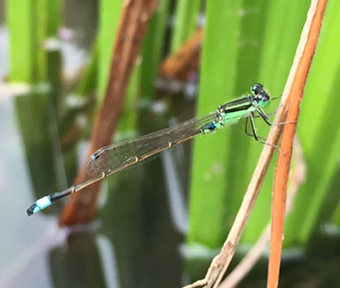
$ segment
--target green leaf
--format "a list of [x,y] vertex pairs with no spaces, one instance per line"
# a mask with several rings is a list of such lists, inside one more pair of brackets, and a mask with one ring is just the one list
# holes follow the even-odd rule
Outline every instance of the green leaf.
[[144,40],[142,49],[141,78],[140,84],[141,86],[141,96],[144,98],[153,98],[156,91],[155,87],[155,83],[158,71],[163,49],[164,49],[165,31],[166,26],[168,17],[170,1],[160,1],[149,22],[147,31],[146,36]]
[[201,0],[182,0],[176,2],[177,6],[176,7],[176,13],[174,19],[174,30],[172,38],[171,52],[173,53],[177,51],[180,46],[185,42],[196,29],[197,25],[197,18],[199,13]]
[[[219,246],[228,228],[225,217],[227,180],[226,180],[228,151],[230,144],[230,131],[222,131],[213,135],[200,138],[195,141],[192,167],[190,203],[190,225],[188,237],[189,243],[201,243],[213,248]],[[235,90],[236,58],[238,47],[238,33],[240,25],[240,19],[238,12],[241,6],[240,2],[220,1],[207,1],[207,22],[203,46],[202,57],[200,87],[200,95],[198,105],[197,114],[201,115],[216,110],[217,106],[225,101],[232,99]]]
[[[261,82],[273,97],[281,94],[292,63],[296,48],[309,5],[309,1],[276,1],[259,0],[255,1],[243,1],[235,3],[227,2],[207,2],[207,23],[204,42],[201,69],[200,96],[198,104],[198,115],[216,110],[218,105],[230,100],[236,96],[247,93],[250,86],[254,83]],[[216,247],[220,246],[233,222],[257,162],[263,146],[244,134],[244,121],[210,137],[203,137],[195,142],[191,183],[190,228],[188,239],[190,243],[197,242],[210,247]],[[274,173],[272,164],[243,237],[244,242],[255,242],[266,224],[270,221],[270,209],[272,185]],[[269,127],[258,118],[256,124],[259,135],[265,137]],[[274,103],[267,109],[268,113],[274,111],[278,102]],[[289,15],[281,12],[289,10]]]
[[99,43],[99,50],[98,85],[98,99],[103,99],[107,85],[112,54],[113,45],[117,30],[119,22],[122,5],[123,0],[117,0],[113,1],[109,0],[102,0],[100,4]]

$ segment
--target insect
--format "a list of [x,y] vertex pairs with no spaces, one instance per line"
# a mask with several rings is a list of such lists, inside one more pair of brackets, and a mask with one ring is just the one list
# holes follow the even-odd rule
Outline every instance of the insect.
[[[110,175],[141,162],[150,157],[183,142],[193,138],[198,135],[210,134],[228,125],[236,123],[242,118],[246,118],[246,134],[253,137],[258,141],[263,142],[256,132],[254,117],[260,117],[269,125],[271,125],[267,114],[262,110],[270,104],[270,97],[261,84],[255,84],[251,86],[251,94],[245,97],[228,102],[218,107],[217,111],[191,119],[166,129],[161,130],[130,140],[101,148],[92,154],[86,165],[87,173],[93,177],[86,181],[68,188],[66,190],[48,195],[41,198],[27,208],[26,213],[29,216],[51,205],[55,202],[81,190],[90,185],[101,180]],[[251,125],[251,133],[248,132],[249,121]]]

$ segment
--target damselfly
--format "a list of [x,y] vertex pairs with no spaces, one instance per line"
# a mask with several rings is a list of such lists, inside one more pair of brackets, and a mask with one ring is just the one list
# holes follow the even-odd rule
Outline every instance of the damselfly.
[[[86,165],[87,173],[94,177],[84,182],[71,187],[63,191],[54,193],[39,199],[26,210],[26,214],[29,216],[49,206],[55,202],[83,189],[88,186],[110,175],[141,162],[146,159],[158,153],[168,149],[178,144],[193,138],[198,135],[210,134],[225,126],[238,122],[242,118],[246,118],[246,134],[255,138],[255,140],[262,142],[257,135],[254,120],[255,117],[260,117],[269,125],[271,125],[268,116],[263,110],[270,102],[270,97],[261,84],[254,84],[251,88],[251,95],[229,102],[218,107],[217,111],[211,113],[204,116],[200,116],[168,128],[131,140],[101,148],[92,154]],[[251,133],[247,132],[250,121]]]

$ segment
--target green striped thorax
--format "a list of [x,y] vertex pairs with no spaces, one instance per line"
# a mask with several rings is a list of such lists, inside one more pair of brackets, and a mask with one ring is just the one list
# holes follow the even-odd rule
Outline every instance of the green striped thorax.
[[231,101],[218,107],[215,117],[214,121],[207,124],[202,127],[201,130],[203,134],[208,134],[213,132],[224,126],[238,122],[242,118],[250,116],[252,112],[260,110],[263,108],[268,106],[270,102],[270,97],[268,93],[264,90],[263,85],[257,83],[251,86],[251,92],[252,94],[242,98]]

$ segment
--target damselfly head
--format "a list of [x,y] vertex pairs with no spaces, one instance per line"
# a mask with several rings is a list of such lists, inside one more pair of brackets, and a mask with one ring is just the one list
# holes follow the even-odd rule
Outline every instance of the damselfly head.
[[270,100],[270,97],[268,93],[264,89],[262,84],[257,83],[252,85],[251,90],[252,94],[254,95],[255,99],[261,107],[265,107],[269,104]]

